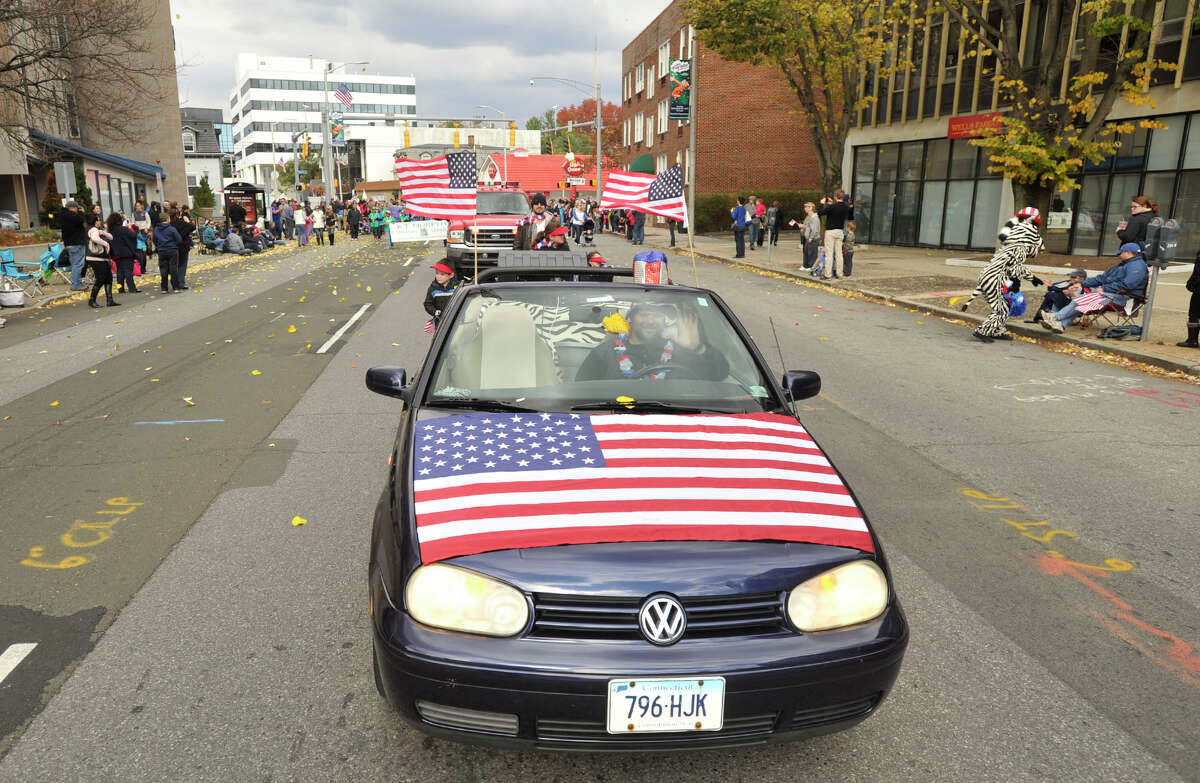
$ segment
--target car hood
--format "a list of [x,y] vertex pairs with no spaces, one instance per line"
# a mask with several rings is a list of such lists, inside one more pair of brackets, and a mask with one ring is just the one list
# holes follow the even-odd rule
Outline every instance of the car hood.
[[844,562],[868,556],[856,549],[792,542],[679,541],[675,542],[608,543],[494,551],[459,557],[444,562],[493,576],[529,593],[638,598],[663,590],[682,597],[732,595],[789,590],[807,579]]

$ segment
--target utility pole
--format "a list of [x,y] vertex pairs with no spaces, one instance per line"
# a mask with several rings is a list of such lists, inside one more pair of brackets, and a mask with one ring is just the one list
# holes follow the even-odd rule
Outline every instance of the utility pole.
[[602,150],[601,99],[598,62],[598,31],[594,35],[594,86],[596,110],[595,117],[595,167],[596,177],[595,186],[596,199],[598,203],[602,195]]
[[322,175],[325,191],[325,200],[332,204],[332,180],[331,176],[333,167],[331,130],[330,125],[328,97],[328,76],[333,70],[350,65],[366,65],[367,61],[348,62],[335,65],[327,60],[323,66],[323,91],[324,95],[321,108],[323,152],[323,170]]

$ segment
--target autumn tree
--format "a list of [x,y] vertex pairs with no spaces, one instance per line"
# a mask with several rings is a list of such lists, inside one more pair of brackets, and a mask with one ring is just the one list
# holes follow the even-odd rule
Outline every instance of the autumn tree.
[[[621,109],[616,103],[601,101],[601,142],[605,156],[616,158],[620,151],[619,126],[621,122]],[[558,127],[572,123],[594,123],[596,102],[594,98],[587,98],[577,105],[560,108],[555,116]],[[573,132],[571,143],[574,152],[586,155],[593,155],[595,145],[595,129],[589,125]]]
[[947,13],[962,26],[967,40],[965,55],[981,61],[983,77],[994,80],[1004,112],[995,131],[972,142],[987,151],[991,170],[1012,179],[1016,203],[1047,211],[1053,194],[1076,187],[1074,176],[1087,160],[1096,163],[1117,152],[1121,136],[1139,127],[1164,127],[1153,120],[1110,122],[1106,119],[1118,98],[1134,106],[1154,107],[1147,91],[1156,70],[1174,70],[1176,65],[1155,59],[1151,47],[1155,1],[1082,0],[1078,19],[1073,18],[1073,3],[1046,3],[1045,35],[1041,41],[1021,40],[1022,4],[1014,0],[987,0],[983,3],[946,0],[932,10]]
[[161,85],[176,78],[173,57],[161,62],[148,55],[145,37],[161,10],[158,4],[132,0],[110,0],[102,6],[86,0],[0,0],[0,141],[15,150],[32,151],[33,143],[25,130],[31,126],[66,136],[80,134],[80,126],[115,142],[139,142],[143,123],[163,92]]
[[319,151],[311,151],[308,157],[286,158],[282,168],[276,172],[280,189],[285,190],[291,190],[296,182],[295,159],[299,159],[299,167],[302,172],[298,180],[304,184],[322,181],[322,157]]
[[[869,105],[873,98],[861,95],[859,87],[868,76],[884,75],[911,65],[897,48],[891,45],[891,21],[908,17],[915,6],[911,1],[883,3],[878,0],[741,0],[735,4],[722,0],[686,0],[685,15],[701,44],[726,60],[777,67],[797,97],[805,125],[809,129],[823,186],[828,191],[841,185],[841,170],[846,138],[858,110]],[[704,100],[704,63],[701,59],[697,75],[697,98],[701,106]]]

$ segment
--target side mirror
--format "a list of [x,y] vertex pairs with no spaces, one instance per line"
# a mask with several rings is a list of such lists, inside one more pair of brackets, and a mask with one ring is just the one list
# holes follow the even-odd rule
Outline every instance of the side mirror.
[[810,398],[819,394],[821,390],[821,379],[819,374],[813,371],[786,371],[783,376],[781,386],[787,392],[792,400],[798,400]]
[[366,385],[369,390],[382,395],[408,400],[410,395],[406,394],[407,378],[405,369],[391,366],[376,366],[368,369],[365,379]]

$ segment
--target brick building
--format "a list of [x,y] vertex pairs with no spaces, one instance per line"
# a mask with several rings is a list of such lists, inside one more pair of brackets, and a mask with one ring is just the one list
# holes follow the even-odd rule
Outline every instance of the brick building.
[[627,167],[643,155],[650,155],[656,172],[682,162],[686,181],[691,163],[687,158],[690,132],[689,122],[668,120],[669,61],[680,58],[700,58],[694,66],[693,116],[696,120],[696,193],[749,193],[754,190],[818,188],[820,179],[815,156],[796,96],[778,69],[726,61],[696,41],[684,20],[681,0],[675,0],[622,50],[621,165]]

